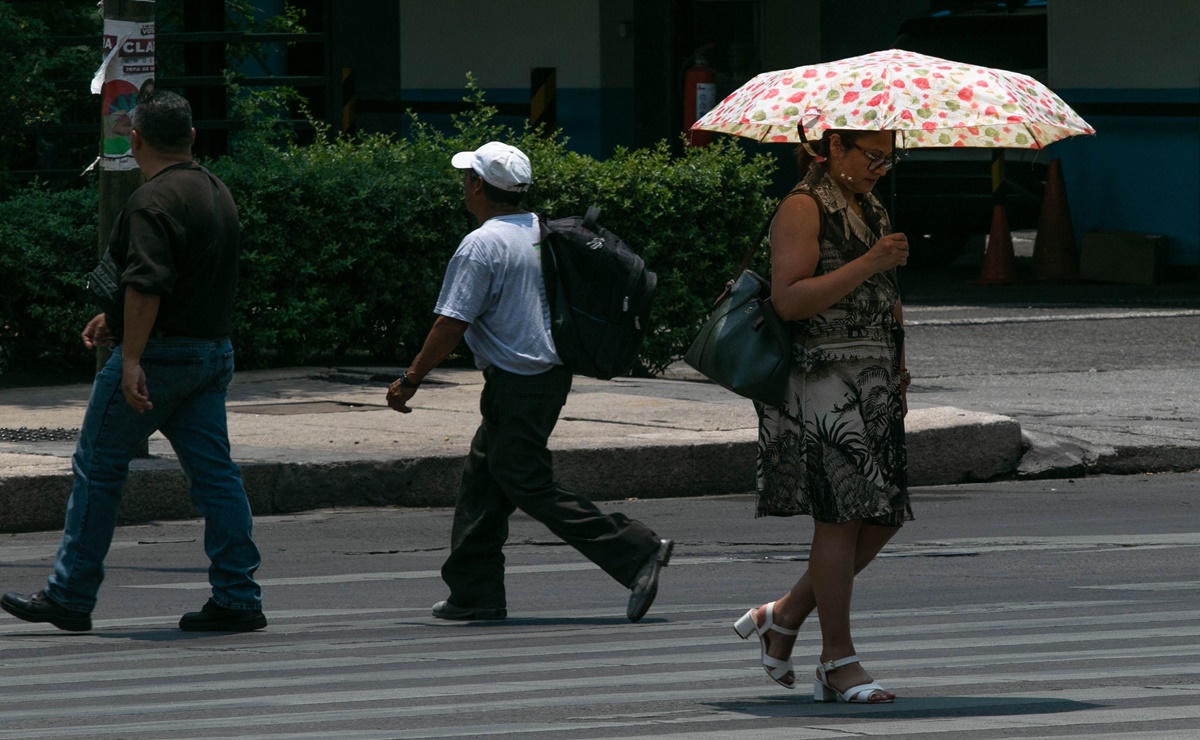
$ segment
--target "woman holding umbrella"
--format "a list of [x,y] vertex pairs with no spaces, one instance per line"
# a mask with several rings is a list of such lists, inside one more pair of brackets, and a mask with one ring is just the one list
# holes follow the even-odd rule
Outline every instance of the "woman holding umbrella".
[[1025,75],[893,49],[851,58],[756,75],[691,127],[772,142],[801,142],[799,186],[782,202],[771,228],[771,301],[780,317],[791,322],[794,348],[788,398],[781,408],[759,406],[758,515],[811,514],[815,522],[808,569],[784,596],[746,613],[734,626],[741,637],[759,635],[763,666],[773,680],[791,689],[798,683],[790,658],[798,627],[817,608],[821,625],[822,651],[814,682],[815,699],[868,703],[891,702],[895,696],[874,683],[857,659],[850,632],[849,611],[854,574],[864,569],[911,515],[908,499],[903,424],[909,375],[904,366],[900,300],[894,268],[907,263],[908,243],[902,234],[892,234],[888,216],[871,190],[894,163],[897,137],[905,148],[938,147],[1041,148],[1068,137],[1093,134],[1095,130],[1041,83]]
[[908,498],[903,423],[908,375],[903,364],[901,310],[895,268],[907,262],[909,247],[905,235],[892,233],[886,212],[871,190],[895,162],[891,132],[827,130],[818,143],[801,145],[801,182],[781,205],[771,226],[771,299],[780,318],[792,322],[795,360],[784,407],[759,406],[758,470],[758,515],[811,515],[815,522],[808,569],[789,591],[776,600],[747,612],[734,626],[741,637],[759,635],[764,668],[772,679],[790,689],[798,683],[789,657],[799,626],[818,608],[823,647],[814,680],[815,700],[873,703],[893,702],[894,696],[875,682],[858,661],[850,630],[850,605],[854,575],[865,568],[911,515]]

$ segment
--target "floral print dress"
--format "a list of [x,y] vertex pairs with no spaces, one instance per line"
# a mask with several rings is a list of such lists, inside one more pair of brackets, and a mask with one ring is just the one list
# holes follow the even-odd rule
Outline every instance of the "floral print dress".
[[[900,295],[895,270],[874,275],[826,311],[809,319],[792,322],[793,362],[786,403],[779,408],[755,403],[760,419],[757,458],[757,516],[812,515],[816,520],[833,523],[858,520],[886,526],[899,526],[912,517],[907,488],[907,466],[899,372],[901,333],[892,313]],[[823,216],[818,274],[827,274],[866,253],[878,239],[891,231],[887,214],[873,194],[862,198],[863,219],[852,212],[843,194],[822,166],[815,163],[797,189],[816,196]]]

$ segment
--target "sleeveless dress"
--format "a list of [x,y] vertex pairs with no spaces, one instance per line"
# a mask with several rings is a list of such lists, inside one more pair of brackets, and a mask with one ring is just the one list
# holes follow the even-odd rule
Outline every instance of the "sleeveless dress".
[[[756,464],[757,482],[756,516],[785,516],[809,514],[819,521],[834,523],[858,520],[885,526],[900,526],[912,517],[907,488],[907,465],[899,375],[901,331],[892,313],[900,295],[895,270],[876,274],[824,312],[809,319],[792,322],[793,363],[785,405],[779,408],[755,403],[760,421]],[[870,193],[862,199],[862,220],[849,209],[846,199],[825,168],[814,163],[796,190],[812,194],[818,200],[823,220],[817,274],[827,274],[866,253],[880,237],[891,232],[889,218],[879,201]]]

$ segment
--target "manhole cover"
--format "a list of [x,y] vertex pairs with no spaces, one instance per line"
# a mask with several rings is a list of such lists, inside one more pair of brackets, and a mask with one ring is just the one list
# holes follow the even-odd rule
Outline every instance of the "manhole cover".
[[27,428],[23,427],[18,429],[0,428],[0,442],[39,442],[74,441],[78,435],[79,429],[55,428]]
[[273,415],[292,415],[334,413],[360,411],[371,411],[388,408],[386,405],[367,404],[333,401],[302,401],[295,402],[230,406],[228,411],[242,413]]

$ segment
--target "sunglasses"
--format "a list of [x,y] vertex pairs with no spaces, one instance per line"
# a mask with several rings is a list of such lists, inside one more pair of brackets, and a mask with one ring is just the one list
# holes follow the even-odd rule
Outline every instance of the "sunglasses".
[[871,152],[865,149],[853,142],[849,142],[850,146],[862,152],[868,158],[868,169],[872,171],[886,172],[893,168],[899,160],[900,155],[894,151],[885,155]]

